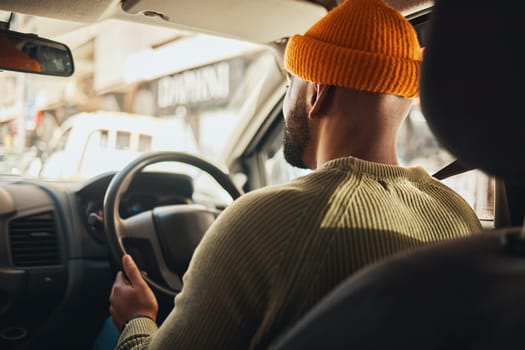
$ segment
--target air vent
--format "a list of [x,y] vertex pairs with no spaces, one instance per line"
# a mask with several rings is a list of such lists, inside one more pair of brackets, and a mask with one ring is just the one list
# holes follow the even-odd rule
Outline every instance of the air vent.
[[11,251],[14,265],[18,267],[29,267],[53,265],[58,265],[60,261],[57,236],[56,232],[55,221],[53,213],[49,212],[44,214],[24,217],[13,220],[9,223],[9,231]]

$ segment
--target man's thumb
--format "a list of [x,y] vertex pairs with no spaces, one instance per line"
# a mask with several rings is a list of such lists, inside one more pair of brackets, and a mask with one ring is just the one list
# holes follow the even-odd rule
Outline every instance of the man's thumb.
[[136,264],[133,259],[129,254],[125,254],[122,259],[123,268],[126,275],[128,279],[132,285],[136,285],[141,283],[143,282],[141,274]]

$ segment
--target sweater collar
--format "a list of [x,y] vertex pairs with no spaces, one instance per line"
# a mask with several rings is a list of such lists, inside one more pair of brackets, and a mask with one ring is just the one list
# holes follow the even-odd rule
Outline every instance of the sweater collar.
[[405,167],[373,162],[349,156],[349,157],[338,158],[325,163],[318,169],[326,169],[335,168],[358,172],[358,173],[381,178],[407,178],[415,181],[420,180],[427,179],[431,176],[421,167]]

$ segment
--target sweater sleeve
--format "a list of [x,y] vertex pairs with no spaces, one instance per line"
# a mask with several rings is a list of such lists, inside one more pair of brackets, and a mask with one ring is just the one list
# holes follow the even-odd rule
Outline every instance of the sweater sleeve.
[[152,323],[142,319],[132,320],[121,335],[117,349],[190,349],[247,348],[264,314],[265,304],[269,298],[272,270],[279,263],[280,241],[286,236],[271,224],[272,215],[268,213],[273,207],[266,202],[271,196],[253,194],[246,194],[223,212],[207,232],[195,252],[187,272],[183,277],[184,285],[182,291],[175,299],[175,307],[157,331]]
[[124,349],[145,348],[149,342],[151,335],[156,332],[157,326],[155,322],[150,319],[146,317],[140,317],[132,320],[125,326],[119,338],[117,349]]

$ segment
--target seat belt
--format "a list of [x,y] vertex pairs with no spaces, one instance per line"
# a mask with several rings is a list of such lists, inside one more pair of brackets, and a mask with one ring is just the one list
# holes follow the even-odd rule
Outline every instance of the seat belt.
[[[494,216],[494,227],[496,228],[507,227],[511,225],[510,213],[506,191],[504,182],[500,179],[496,178],[495,187],[495,200],[494,207],[495,211]],[[432,176],[437,179],[441,180],[475,169],[475,167],[465,165],[458,160],[454,160],[436,172]]]
[[463,173],[475,169],[475,167],[470,166],[463,163],[456,159],[439,170],[432,175],[434,177],[439,180],[443,180],[449,177]]

